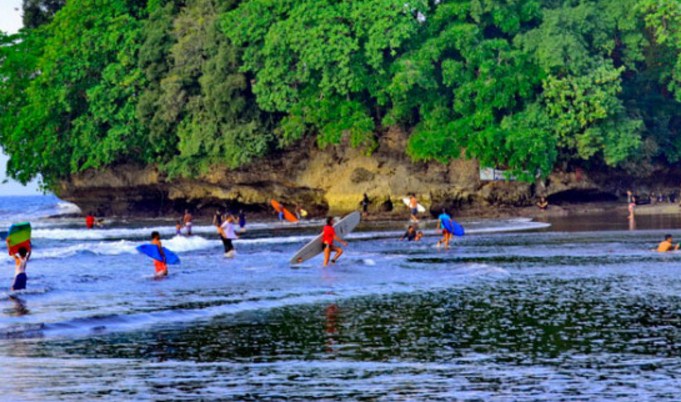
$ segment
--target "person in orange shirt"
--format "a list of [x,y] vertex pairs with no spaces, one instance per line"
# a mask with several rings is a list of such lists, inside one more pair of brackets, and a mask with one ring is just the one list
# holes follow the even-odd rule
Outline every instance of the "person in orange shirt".
[[154,259],[155,277],[159,278],[164,277],[168,275],[168,271],[167,267],[165,254],[163,250],[159,232],[153,231],[151,234],[151,239],[152,239],[151,243],[157,246],[159,250],[159,253],[163,259],[163,261],[159,261]]
[[665,240],[660,243],[657,248],[657,252],[665,252],[679,250],[680,245],[677,243],[674,247],[673,242],[672,235],[668,234],[666,235],[665,236]]

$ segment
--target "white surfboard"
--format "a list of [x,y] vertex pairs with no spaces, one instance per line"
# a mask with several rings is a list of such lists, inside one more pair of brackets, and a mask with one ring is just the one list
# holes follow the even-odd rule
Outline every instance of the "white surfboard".
[[[417,209],[419,213],[424,213],[426,212],[426,208],[422,205],[419,202],[417,205]],[[410,207],[410,198],[408,197],[404,197],[403,200],[404,204],[408,207]]]
[[[290,264],[295,265],[300,264],[322,253],[323,250],[322,235],[320,234],[299,250],[290,260]],[[334,224],[334,228],[338,236],[342,238],[353,230],[360,223],[361,215],[359,212],[355,211],[346,216]]]

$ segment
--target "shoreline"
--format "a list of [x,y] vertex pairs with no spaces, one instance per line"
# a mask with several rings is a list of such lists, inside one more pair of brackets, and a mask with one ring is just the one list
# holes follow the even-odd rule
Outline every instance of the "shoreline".
[[[530,218],[534,220],[554,217],[583,216],[608,213],[625,218],[628,214],[627,205],[621,202],[595,202],[593,203],[570,203],[550,205],[548,209],[544,211],[539,210],[536,206],[518,207],[480,207],[466,208],[461,211],[449,210],[450,214],[457,219],[477,219],[482,218],[493,219]],[[636,206],[635,215],[668,215],[681,214],[681,206],[675,203],[660,203]],[[361,217],[363,221],[372,222],[385,221],[389,222],[404,221],[408,216],[408,210],[400,206],[389,212],[371,212],[366,216]],[[276,220],[276,214],[267,212],[249,212],[246,219],[261,221]],[[171,221],[179,219],[180,214],[174,215],[148,216],[148,220],[156,220]],[[103,216],[102,217],[108,219],[126,219],[141,218],[136,214]],[[51,215],[46,219],[83,218],[83,214]],[[195,214],[195,222],[205,223],[212,221],[212,215]],[[435,219],[437,215],[427,212],[420,216],[426,219]],[[327,215],[340,216],[345,215],[350,212],[332,211]],[[317,219],[323,219],[326,215],[313,215],[304,220]]]

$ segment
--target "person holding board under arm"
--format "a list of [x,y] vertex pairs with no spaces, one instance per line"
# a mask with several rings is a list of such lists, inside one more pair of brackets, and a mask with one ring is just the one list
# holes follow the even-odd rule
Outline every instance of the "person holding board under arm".
[[333,226],[334,221],[334,217],[328,217],[326,226],[323,228],[322,237],[322,245],[324,252],[324,267],[328,266],[332,250],[335,253],[334,258],[330,260],[333,265],[339,258],[342,255],[343,251],[340,247],[334,246],[334,241],[337,241],[341,243],[345,246],[347,246],[347,242],[342,239],[338,237]]
[[151,244],[157,246],[159,253],[163,260],[162,261],[154,260],[155,276],[157,278],[164,277],[168,275],[168,271],[166,261],[166,257],[162,245],[159,232],[153,231],[151,234]]

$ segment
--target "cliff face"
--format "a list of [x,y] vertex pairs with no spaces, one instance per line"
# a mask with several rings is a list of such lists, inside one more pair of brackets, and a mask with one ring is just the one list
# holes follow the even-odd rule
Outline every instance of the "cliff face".
[[527,183],[480,180],[478,162],[469,160],[457,160],[445,165],[437,163],[414,163],[405,155],[406,135],[398,130],[392,130],[382,137],[378,150],[369,157],[350,147],[339,147],[320,150],[312,143],[305,143],[295,149],[261,160],[246,167],[234,170],[219,168],[197,179],[177,179],[170,181],[153,167],[120,166],[114,169],[85,172],[62,182],[57,190],[59,196],[80,206],[82,210],[111,215],[136,215],[153,216],[178,212],[187,207],[200,214],[210,214],[218,207],[243,208],[250,211],[264,211],[269,209],[269,201],[274,198],[290,207],[299,204],[314,214],[322,214],[328,211],[340,213],[356,209],[365,192],[372,201],[372,210],[389,212],[392,205],[402,212],[402,199],[408,193],[416,193],[421,203],[435,213],[443,207],[462,209],[492,206],[531,206],[536,193],[548,195],[573,191],[597,193],[601,191],[584,173],[570,174],[555,174],[545,183],[533,185]]

